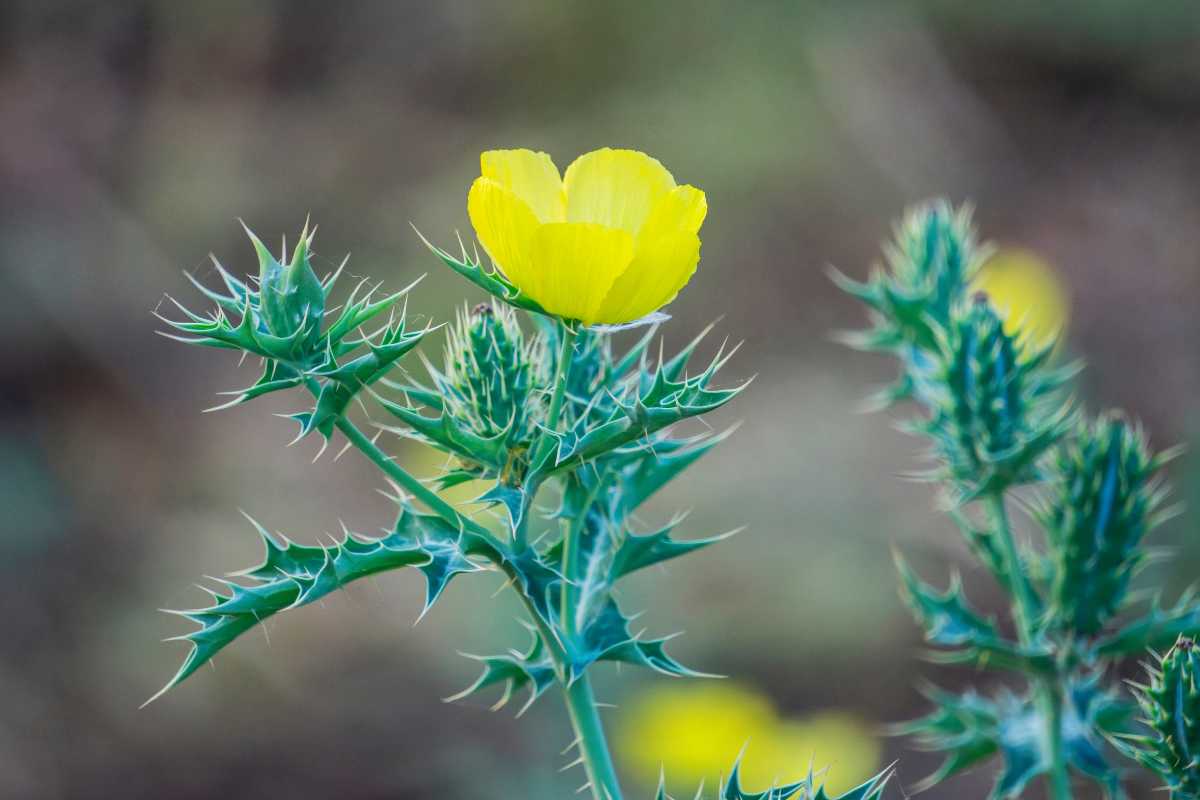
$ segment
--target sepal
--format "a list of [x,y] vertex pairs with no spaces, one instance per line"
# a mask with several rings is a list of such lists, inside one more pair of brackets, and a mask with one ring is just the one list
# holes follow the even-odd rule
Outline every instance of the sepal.
[[547,313],[534,301],[522,292],[497,269],[488,270],[483,266],[481,257],[476,253],[472,256],[467,253],[460,239],[461,256],[457,258],[446,251],[432,244],[414,226],[414,230],[425,245],[448,267],[494,297],[517,308],[543,315]]

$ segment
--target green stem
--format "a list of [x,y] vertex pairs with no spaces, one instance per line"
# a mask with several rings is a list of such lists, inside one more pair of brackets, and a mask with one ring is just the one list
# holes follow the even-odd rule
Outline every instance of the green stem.
[[[498,553],[506,552],[505,546],[485,527],[461,513],[396,463],[343,415],[335,425],[358,450],[401,486],[411,492],[448,523],[477,535],[487,540]],[[517,594],[521,598],[545,643],[557,663],[562,664],[566,660],[557,639],[545,623],[530,599],[524,592],[518,590]],[[521,578],[510,561],[502,558],[496,564],[511,580],[515,581]],[[311,379],[306,385],[315,395],[319,395],[320,385]]]
[[[560,322],[559,331],[562,338],[553,383],[553,388],[545,426],[548,430],[556,430],[560,419],[577,334],[575,330]],[[527,526],[530,515],[527,506],[521,514],[520,522],[514,532],[514,547],[519,552],[525,548],[527,543]],[[539,439],[531,456],[531,463],[538,464],[547,454],[547,449],[552,446],[552,442],[548,437]],[[526,506],[532,503],[537,486],[527,486],[528,491],[525,500]]]
[[[339,417],[335,425],[359,451],[380,468],[385,474],[427,506],[431,510],[450,524],[495,541],[494,537],[486,527],[462,514],[418,479],[398,465],[352,422],[343,415]],[[320,385],[310,377],[304,385],[317,397],[320,393]]]
[[[621,791],[588,675],[583,673],[572,683],[564,686],[566,705],[577,740],[577,746],[595,800],[621,800]],[[563,324],[560,329],[562,338],[546,425],[549,430],[558,430],[577,334],[574,330]],[[564,528],[564,570],[568,581],[562,588],[562,617],[566,632],[573,630],[575,612],[574,605],[575,594],[571,590],[581,519],[574,519]],[[548,438],[540,440],[534,463],[547,456],[546,449],[552,443]],[[525,546],[524,526],[515,533],[515,547]],[[559,668],[560,677],[566,681],[566,669]],[[584,508],[584,515],[594,493]]]
[[1003,493],[996,493],[988,496],[988,507],[995,525],[995,531],[1001,552],[1005,560],[1016,602],[1015,618],[1018,635],[1022,645],[1029,645],[1033,637],[1036,614],[1037,601],[1031,585],[1023,569],[1004,502]]
[[1071,789],[1062,734],[1062,719],[1064,698],[1061,684],[1057,678],[1047,676],[1039,679],[1038,696],[1046,721],[1049,747],[1049,756],[1052,767],[1049,775],[1050,787],[1050,797],[1054,800],[1071,800]]
[[[621,800],[622,796],[588,676],[583,674],[568,686],[567,658],[558,639],[524,592],[518,592],[558,668],[557,672],[563,684],[567,708],[577,739],[580,754],[595,800]],[[387,475],[449,523],[485,538],[502,554],[506,548],[482,525],[463,515],[420,481],[397,464],[345,416],[340,416],[335,425],[354,446]],[[564,326],[562,347],[557,368],[547,427],[554,429],[559,423],[576,333]],[[519,578],[510,562],[503,560],[497,565],[514,580]],[[310,378],[305,385],[315,396],[319,396],[321,388],[318,382]],[[519,548],[526,545],[522,535],[515,543]]]
[[[995,525],[995,532],[1005,561],[1016,603],[1015,618],[1019,639],[1022,645],[1029,646],[1036,632],[1037,599],[1032,586],[1022,567],[1002,493],[998,492],[989,496],[987,503]],[[1055,675],[1042,675],[1035,678],[1037,685],[1037,701],[1041,708],[1046,727],[1045,731],[1050,764],[1049,787],[1051,800],[1071,800],[1072,796],[1062,734],[1062,716],[1063,694],[1061,677],[1056,670]]]
[[595,800],[621,800],[622,795],[588,676],[584,674],[564,690],[568,710],[577,738],[577,746],[590,783],[592,794]]
[[554,387],[548,412],[546,427],[552,430],[556,429],[560,418],[567,380],[574,355],[574,346],[577,336],[577,332],[564,324],[560,329],[562,339],[554,381]]

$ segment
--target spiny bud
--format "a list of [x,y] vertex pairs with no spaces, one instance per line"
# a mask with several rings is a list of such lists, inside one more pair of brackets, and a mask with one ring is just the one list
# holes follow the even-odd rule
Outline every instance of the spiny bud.
[[936,349],[937,332],[947,327],[953,310],[961,302],[985,252],[977,245],[969,207],[954,209],[943,200],[919,206],[909,211],[895,229],[893,241],[884,246],[888,269],[876,269],[867,283],[859,283],[835,272],[832,277],[843,289],[866,303],[873,312],[874,329],[849,336],[849,344],[865,349],[893,351],[905,355],[911,346],[931,350]]
[[980,253],[976,243],[969,207],[953,208],[944,202],[936,202],[918,208],[908,213],[897,228],[893,245],[887,249],[887,258],[897,287],[903,294],[921,298],[922,312],[943,325],[948,324],[953,309],[980,265]]
[[1038,514],[1050,540],[1055,570],[1052,588],[1052,616],[1059,626],[1086,636],[1096,634],[1118,612],[1126,596],[1129,581],[1139,563],[1139,544],[1156,521],[1155,514],[1166,494],[1153,479],[1162,461],[1151,452],[1142,430],[1117,414],[1106,414],[1091,424],[1081,424],[1072,440],[1059,449],[1055,459],[1053,490]]
[[1006,332],[999,316],[982,293],[977,293],[968,304],[961,304],[951,316],[949,330],[942,343],[941,364],[933,417],[922,428],[934,438],[936,452],[943,462],[949,477],[958,483],[968,497],[995,491],[1032,479],[1035,460],[1064,432],[1070,408],[1047,395],[1065,380],[1067,373],[1044,368],[1044,353],[1032,359],[1022,357],[1013,337]]
[[449,333],[445,360],[446,400],[448,413],[478,435],[490,439],[504,434],[509,445],[528,443],[545,414],[544,388],[546,381],[542,339],[526,340],[512,309],[503,303],[494,302],[477,305],[469,311],[464,307]]
[[284,264],[277,260],[258,237],[247,228],[247,232],[257,252],[260,267],[259,278],[262,318],[271,334],[282,339],[296,338],[300,344],[312,344],[319,335],[325,308],[325,293],[320,280],[313,270],[310,261],[310,248],[316,230],[309,231],[307,223],[295,247],[290,261]]
[[936,366],[940,340],[945,337],[955,310],[963,304],[970,284],[988,251],[977,243],[969,207],[954,208],[944,201],[936,201],[911,209],[896,227],[893,240],[884,246],[887,268],[875,268],[868,281],[859,283],[834,270],[831,278],[845,291],[865,303],[871,311],[872,328],[840,334],[841,340],[856,349],[889,352],[901,360],[901,373],[897,382],[879,393],[870,405],[886,408],[899,401],[914,398],[927,403],[926,387]]
[[1142,764],[1160,775],[1175,799],[1194,800],[1200,797],[1200,687],[1196,684],[1200,673],[1200,653],[1192,639],[1181,637],[1173,648],[1150,671],[1150,685],[1138,687],[1138,700],[1146,723],[1153,732],[1150,736],[1125,738],[1122,749]]

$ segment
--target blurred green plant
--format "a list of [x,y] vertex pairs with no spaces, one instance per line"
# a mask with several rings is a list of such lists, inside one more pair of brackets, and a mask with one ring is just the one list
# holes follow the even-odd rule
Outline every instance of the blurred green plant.
[[[700,676],[671,657],[664,639],[635,634],[613,591],[622,577],[727,538],[676,539],[677,519],[656,531],[635,531],[632,516],[650,497],[725,438],[727,433],[677,434],[675,425],[722,407],[748,384],[718,388],[717,374],[733,354],[722,349],[697,369],[694,360],[700,336],[672,357],[652,356],[653,327],[624,353],[614,353],[611,326],[662,320],[653,314],[689,280],[700,254],[697,234],[706,209],[701,191],[677,186],[661,164],[638,152],[605,150],[579,158],[562,181],[548,156],[522,151],[487,152],[470,200],[471,219],[500,269],[487,270],[479,259],[430,247],[446,265],[492,295],[492,301],[461,313],[451,332],[442,370],[427,363],[427,385],[396,367],[432,330],[410,328],[401,303],[412,287],[385,296],[363,279],[340,304],[332,297],[343,269],[321,280],[311,268],[312,231],[305,227],[292,253],[276,257],[248,230],[259,260],[258,280],[241,281],[216,264],[225,288],[217,291],[192,281],[217,308],[205,316],[180,308],[169,335],[190,344],[230,349],[262,359],[262,375],[226,406],[290,388],[311,394],[313,406],[292,416],[301,438],[317,432],[327,443],[338,432],[381,470],[394,488],[397,522],[382,539],[349,533],[325,547],[278,541],[254,522],[266,549],[262,563],[220,582],[204,608],[178,612],[199,627],[181,637],[192,649],[160,695],[183,680],[249,629],[274,614],[311,603],[359,578],[402,567],[415,567],[426,577],[425,613],[456,575],[499,570],[528,612],[529,646],[479,658],[482,673],[458,698],[501,686],[499,708],[524,691],[522,711],[553,686],[563,693],[588,786],[596,800],[621,800],[621,791],[592,689],[590,673],[599,662],[626,662],[672,676]],[[449,457],[431,487],[394,461],[347,414],[352,404],[374,398],[398,423],[381,429],[416,439]],[[828,800],[813,778],[761,792],[744,792],[736,764],[720,792],[723,799]],[[474,503],[496,512],[486,524],[449,503],[441,491],[475,482],[487,487]],[[891,772],[886,771],[842,799],[879,798]],[[536,334],[523,332],[516,310],[526,313]],[[536,503],[544,489],[557,489],[554,502]]]
[[1181,637],[1166,655],[1155,659],[1155,665],[1148,667],[1149,684],[1135,684],[1135,691],[1145,725],[1151,730],[1148,734],[1117,737],[1112,740],[1118,749],[1161,777],[1173,797],[1189,799],[1200,797],[1200,686],[1196,683],[1200,677],[1200,657],[1193,638]]
[[[842,336],[853,347],[892,354],[901,362],[900,379],[876,397],[876,406],[911,401],[925,412],[905,428],[930,440],[934,469],[921,475],[943,486],[946,507],[974,554],[1011,598],[1014,634],[972,608],[957,575],[944,592],[924,583],[898,554],[902,592],[940,662],[1024,675],[1026,689],[987,696],[927,690],[935,708],[928,716],[897,727],[924,748],[947,754],[942,766],[917,788],[926,788],[994,756],[1001,761],[993,798],[1018,797],[1031,782],[1043,775],[1054,800],[1072,797],[1072,773],[1097,782],[1109,797],[1122,797],[1121,775],[1104,742],[1125,741],[1124,750],[1161,773],[1178,797],[1194,797],[1190,734],[1190,706],[1177,701],[1164,707],[1164,685],[1190,693],[1190,650],[1177,645],[1141,700],[1156,738],[1121,739],[1131,731],[1133,707],[1107,680],[1108,668],[1119,659],[1200,631],[1200,602],[1188,594],[1169,608],[1130,591],[1130,583],[1148,557],[1144,536],[1170,514],[1160,471],[1173,452],[1153,453],[1140,427],[1115,411],[1090,420],[1065,393],[1079,366],[1054,364],[1055,340],[1046,333],[1063,326],[1019,300],[1045,296],[1043,279],[1029,291],[1006,283],[1003,312],[983,290],[978,274],[985,250],[978,246],[968,211],[939,202],[913,209],[900,224],[887,253],[888,266],[861,284],[835,272],[835,282],[870,308],[872,328]],[[1044,535],[1041,547],[1018,544],[1007,510],[1021,487],[1033,487],[1036,499],[1023,504]]]

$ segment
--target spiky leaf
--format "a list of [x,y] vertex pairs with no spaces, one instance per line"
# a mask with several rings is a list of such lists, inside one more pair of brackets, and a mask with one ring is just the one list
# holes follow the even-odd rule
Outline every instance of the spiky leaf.
[[154,698],[181,682],[246,631],[276,613],[309,604],[358,579],[401,567],[412,566],[422,570],[428,583],[424,615],[454,575],[481,569],[472,559],[474,555],[495,561],[501,558],[488,541],[468,532],[459,532],[439,518],[405,510],[392,533],[377,539],[364,539],[346,531],[340,540],[328,546],[302,546],[286,540],[281,545],[255,522],[266,552],[260,565],[230,575],[237,580],[221,581],[221,588],[208,590],[213,602],[208,607],[174,612],[197,624],[198,629],[174,638],[189,642],[193,648],[176,674]]

